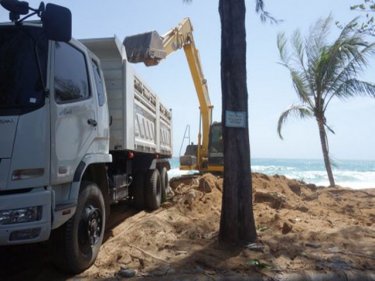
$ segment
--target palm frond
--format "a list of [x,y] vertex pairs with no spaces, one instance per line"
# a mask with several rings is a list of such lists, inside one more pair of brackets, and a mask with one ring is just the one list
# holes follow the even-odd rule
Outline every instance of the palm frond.
[[[307,72],[304,65],[303,45],[299,37],[300,37],[298,33],[295,33],[295,37],[293,37],[294,52],[293,57],[287,50],[287,40],[284,33],[279,33],[277,37],[277,46],[279,51],[280,59],[283,62],[279,63],[288,69],[292,78],[293,85],[296,91],[301,102],[308,104],[312,106],[312,102],[310,98],[311,89],[307,80]],[[295,58],[293,60],[290,58]]]
[[[341,77],[356,75],[364,69],[367,64],[368,56],[374,52],[374,48],[373,44],[369,44],[359,37],[353,36],[353,37],[344,39],[336,42],[329,49],[328,53],[329,59],[326,66],[325,74],[335,74],[331,77],[335,78],[340,76],[335,75],[342,72]],[[326,81],[331,81],[334,79],[328,80]]]
[[308,59],[308,63],[309,67],[313,66],[319,58],[321,49],[327,45],[326,40],[328,36],[332,19],[331,15],[324,19],[320,19],[310,28],[309,37],[305,40],[306,54]]
[[287,45],[287,40],[284,32],[282,32],[277,34],[277,45],[279,52],[280,58],[285,65],[285,66],[289,64],[290,58],[290,56],[288,52],[286,47]]
[[345,38],[350,37],[351,34],[360,34],[362,33],[355,29],[355,25],[356,27],[358,25],[358,21],[360,17],[356,17],[353,19],[347,24],[343,27],[341,33],[340,32],[339,38]]
[[302,38],[302,36],[299,30],[296,30],[293,34],[291,38],[292,38],[292,46],[294,51],[296,63],[297,61],[304,70],[305,68],[305,52],[304,54],[305,49]]
[[357,80],[358,79],[350,79],[343,83],[340,88],[336,91],[335,96],[341,99],[346,99],[351,97],[360,96],[366,96],[375,97],[375,84],[369,82]]
[[326,110],[331,100],[335,97],[336,97],[342,100],[346,100],[346,99],[359,96],[364,96],[375,97],[375,84],[370,82],[362,81],[355,79],[348,79],[348,80],[341,84],[339,88],[334,92],[330,93],[327,97],[324,109],[324,111]]
[[262,0],[256,0],[256,12],[263,11],[264,9],[264,1]]
[[256,2],[256,7],[255,9],[256,11],[260,16],[261,21],[264,22],[268,21],[271,23],[275,23],[275,24],[280,22],[282,20],[279,20],[275,18],[267,11],[265,9],[264,1],[262,0],[255,0]]
[[313,32],[311,34],[313,37],[311,42],[313,43],[312,47],[314,47],[314,49],[318,50],[325,46],[326,44],[326,38],[327,38],[330,31],[330,27],[333,20],[332,16],[330,14],[327,18],[323,19],[319,19],[313,28]]
[[[332,133],[333,134],[335,134],[334,130],[332,128],[326,124],[324,124],[328,131]],[[328,143],[328,142],[327,141],[327,143]]]
[[304,105],[291,105],[290,107],[281,114],[278,121],[277,130],[278,133],[280,138],[283,139],[283,137],[281,133],[283,124],[284,124],[291,115],[298,117],[303,119],[309,117],[313,117],[314,115],[311,109],[307,107]]
[[310,32],[309,36],[305,41],[305,49],[307,64],[307,69],[309,82],[314,93],[315,97],[319,99],[323,91],[321,85],[322,77],[323,75],[321,71],[325,61],[327,60],[326,50],[328,45],[326,41],[329,34],[330,27],[332,22],[332,17],[330,16],[325,19],[320,19],[310,28]]
[[310,97],[309,92],[310,94],[309,87],[309,83],[307,82],[306,81],[304,72],[298,72],[290,67],[290,72],[292,79],[293,85],[297,93],[298,98],[302,101],[301,102],[305,103],[311,106],[313,105],[313,103]]
[[310,100],[313,95],[314,97],[314,89],[312,86],[313,84],[311,79],[307,68],[306,55],[306,49],[304,45],[301,33],[298,30],[293,33],[292,38],[292,46],[294,51],[293,56],[294,54],[294,62],[299,65],[300,71],[300,77],[303,78],[304,83],[307,96],[303,96],[303,101],[309,103],[311,106]]
[[357,43],[351,42],[347,42],[347,44],[340,45],[342,54],[341,55],[341,65],[335,65],[336,69],[330,71],[335,72],[329,83],[329,87],[325,90],[327,95],[341,95],[339,88],[343,89],[340,85],[347,83],[347,81],[355,77],[364,70],[368,63],[368,60],[370,56],[374,55],[375,51],[375,44],[364,45],[364,42]]

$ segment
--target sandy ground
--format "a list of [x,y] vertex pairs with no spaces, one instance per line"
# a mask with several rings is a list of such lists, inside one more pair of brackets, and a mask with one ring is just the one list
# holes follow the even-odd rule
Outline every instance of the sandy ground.
[[[369,280],[375,280],[375,189],[361,190],[353,190],[346,188],[324,188],[279,176],[272,177],[261,174],[253,174],[254,208],[258,237],[257,243],[238,248],[222,248],[217,243],[222,191],[222,179],[209,174],[203,176],[171,180],[173,195],[159,210],[151,213],[129,209],[124,205],[117,206],[110,227],[106,234],[106,240],[93,267],[77,276],[67,276],[54,269],[48,259],[47,246],[29,250],[28,255],[23,248],[18,254],[22,253],[22,258],[15,256],[13,249],[0,249],[0,264],[5,267],[0,272],[0,280],[24,279],[33,280],[171,280],[241,280],[235,278],[252,276],[256,280],[279,280],[275,277],[282,273],[311,272],[327,274],[334,272],[366,272],[373,276]],[[128,274],[137,274],[132,278],[124,278]]]

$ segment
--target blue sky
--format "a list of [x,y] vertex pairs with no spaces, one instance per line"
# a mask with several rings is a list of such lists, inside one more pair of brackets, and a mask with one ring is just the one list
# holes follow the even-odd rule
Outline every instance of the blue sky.
[[[280,140],[276,131],[277,121],[280,113],[290,105],[297,102],[296,96],[287,70],[278,64],[279,60],[276,44],[277,33],[283,31],[290,36],[295,29],[300,29],[303,34],[307,34],[308,29],[318,18],[326,17],[331,13],[334,19],[345,23],[360,14],[349,10],[350,5],[362,0],[321,0],[310,1],[294,0],[266,0],[266,9],[284,22],[277,25],[263,24],[255,13],[255,1],[247,0],[247,67],[249,102],[249,119],[251,154],[252,158],[322,158],[317,126],[313,120],[290,119],[283,129],[284,140]],[[163,34],[176,25],[185,17],[190,17],[193,23],[195,40],[199,50],[204,72],[208,83],[211,101],[214,106],[214,120],[221,121],[220,57],[220,21],[217,7],[218,1],[207,0],[203,1],[195,0],[190,4],[184,4],[182,0],[113,0],[109,1],[95,0],[84,0],[76,1],[58,0],[50,2],[66,6],[71,9],[73,16],[73,35],[77,38],[109,37],[115,35],[121,40],[126,36],[153,30]],[[157,66],[148,68],[143,65],[134,65],[137,71],[158,94],[164,103],[173,110],[174,126],[174,154],[178,155],[186,124],[191,126],[191,140],[196,141],[199,120],[198,102],[183,50],[171,55]],[[344,102],[335,100],[327,111],[328,124],[335,130],[336,135],[329,134],[331,156],[335,159],[375,159],[375,99],[367,98],[356,98]],[[362,77],[367,80],[374,82],[374,67],[370,67]],[[7,21],[8,15],[3,8],[0,12],[0,21]],[[340,31],[333,25],[332,37]],[[31,5],[37,7],[40,1],[30,1]]]

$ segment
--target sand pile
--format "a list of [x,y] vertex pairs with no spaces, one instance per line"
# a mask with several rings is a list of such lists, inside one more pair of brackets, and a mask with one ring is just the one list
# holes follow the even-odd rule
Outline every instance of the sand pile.
[[93,278],[114,278],[121,268],[136,270],[138,276],[152,276],[158,278],[172,274],[227,274],[233,272],[247,274],[257,272],[263,276],[272,276],[278,272],[289,272],[305,270],[332,271],[348,270],[375,271],[375,190],[354,190],[339,188],[324,188],[279,176],[270,177],[260,174],[253,174],[254,202],[254,210],[259,239],[256,244],[238,249],[222,249],[216,244],[220,217],[222,179],[209,174],[200,177],[193,177],[171,180],[173,195],[160,210],[152,213],[142,212],[138,213],[113,229],[112,234],[103,246],[95,266],[79,276]]
[[[19,280],[80,280],[122,280],[120,273],[137,274],[131,280],[178,280],[230,280],[230,276],[235,276],[235,280],[240,280],[237,276],[251,276],[252,280],[291,280],[275,278],[278,274],[313,271],[324,274],[342,272],[371,272],[373,279],[349,279],[353,280],[375,280],[375,189],[361,190],[353,190],[341,188],[324,188],[279,176],[268,176],[261,174],[253,174],[253,190],[254,212],[258,236],[256,243],[239,248],[221,248],[217,242],[220,216],[223,182],[220,178],[207,174],[200,177],[188,177],[170,180],[171,193],[168,201],[164,203],[160,209],[151,213],[143,211],[139,212],[124,205],[117,206],[113,209],[104,243],[94,266],[78,276],[66,276],[54,268],[48,258],[47,248],[39,251],[32,250],[28,253],[22,249],[16,254],[7,251],[1,253],[3,268],[0,273],[0,279],[9,280],[19,276]],[[293,280],[328,280],[303,278]],[[330,280],[338,280],[334,275]]]

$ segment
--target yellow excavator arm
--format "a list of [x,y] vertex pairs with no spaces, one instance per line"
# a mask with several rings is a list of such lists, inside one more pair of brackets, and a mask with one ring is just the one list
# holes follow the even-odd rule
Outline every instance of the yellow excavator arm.
[[212,113],[213,107],[210,101],[207,84],[207,80],[204,78],[198,49],[196,47],[193,35],[193,27],[189,18],[185,18],[178,26],[172,29],[162,36],[164,50],[167,55],[179,49],[183,48],[186,56],[192,77],[200,105],[200,110],[202,121],[202,138],[200,131],[198,137],[198,166],[200,167],[204,161],[207,161],[208,154],[209,136],[210,127],[212,120]]
[[170,54],[180,49],[184,50],[188,63],[196,91],[199,101],[202,124],[202,135],[200,131],[198,137],[197,154],[197,161],[196,165],[186,165],[191,169],[196,169],[201,171],[208,170],[208,154],[210,127],[212,122],[212,113],[213,107],[210,101],[207,84],[206,80],[203,73],[198,49],[196,48],[193,35],[193,27],[189,18],[185,18],[177,26],[161,36],[155,31],[136,35],[125,38],[124,42],[129,62],[144,62],[147,66],[156,65],[163,59]]

